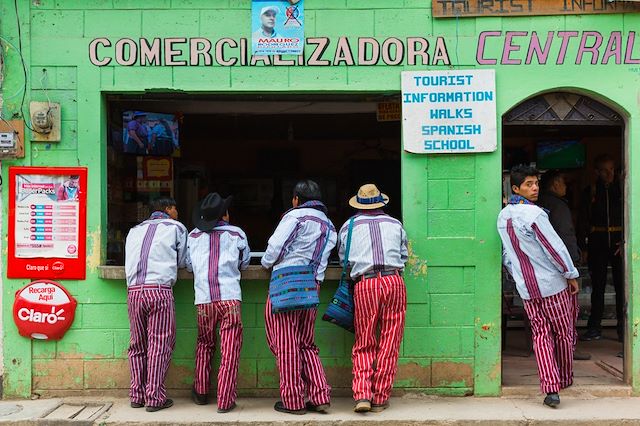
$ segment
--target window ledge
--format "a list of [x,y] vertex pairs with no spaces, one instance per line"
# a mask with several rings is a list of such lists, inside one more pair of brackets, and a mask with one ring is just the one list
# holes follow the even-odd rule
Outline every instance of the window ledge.
[[[98,266],[99,278],[111,280],[125,280],[126,278],[124,266]],[[242,271],[242,280],[270,280],[270,271],[266,270],[258,265],[250,265],[246,270]],[[327,269],[325,279],[328,280],[339,280],[342,272],[342,268],[337,266],[329,266]],[[184,269],[180,269],[178,273],[178,279],[193,280],[193,274],[188,272]]]

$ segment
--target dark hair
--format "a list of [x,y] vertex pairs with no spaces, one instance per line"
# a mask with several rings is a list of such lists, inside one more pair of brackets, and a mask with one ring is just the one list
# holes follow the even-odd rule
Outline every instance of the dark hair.
[[510,172],[510,177],[511,185],[516,185],[514,186],[520,187],[527,177],[532,176],[539,176],[539,171],[534,167],[522,164],[520,165],[513,166]]
[[175,206],[177,205],[176,201],[172,198],[168,197],[163,197],[155,200],[151,202],[150,206],[151,206],[152,211],[159,211],[164,212],[166,208],[170,207]]
[[76,180],[80,178],[80,176],[78,175],[70,175],[69,178],[72,179]]
[[306,202],[313,200],[321,200],[322,196],[320,186],[315,182],[311,180],[300,180],[295,186],[293,190],[293,196],[299,198],[299,204],[303,204]]
[[612,162],[615,163],[614,159],[609,155],[607,154],[601,154],[594,159],[594,166],[596,169],[600,169],[604,164],[608,162]]
[[563,174],[560,170],[554,169],[546,172],[542,175],[540,184],[541,190],[548,191],[557,179],[562,178]]

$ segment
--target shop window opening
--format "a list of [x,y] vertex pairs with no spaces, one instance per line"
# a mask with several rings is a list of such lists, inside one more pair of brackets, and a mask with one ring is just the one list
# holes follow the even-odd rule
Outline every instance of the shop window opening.
[[[108,167],[108,226],[107,265],[124,265],[124,240],[130,228],[149,216],[148,201],[160,196],[170,196],[176,199],[181,220],[190,231],[193,227],[191,213],[198,200],[210,192],[234,196],[230,220],[246,231],[252,251],[252,263],[256,264],[282,214],[291,206],[292,190],[297,180],[307,178],[318,181],[331,219],[337,228],[354,212],[346,202],[361,184],[373,181],[394,200],[385,211],[401,220],[400,151],[400,121],[378,121],[377,103],[396,99],[387,95],[306,96],[267,97],[263,96],[147,95],[107,95],[108,115],[107,157]],[[148,137],[144,141],[129,134],[139,126],[145,126],[139,133]]]

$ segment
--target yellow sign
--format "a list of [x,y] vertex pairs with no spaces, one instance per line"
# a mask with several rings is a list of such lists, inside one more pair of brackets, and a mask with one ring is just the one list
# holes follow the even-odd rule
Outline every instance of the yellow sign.
[[401,121],[401,104],[398,102],[381,102],[377,104],[377,122],[396,121]]

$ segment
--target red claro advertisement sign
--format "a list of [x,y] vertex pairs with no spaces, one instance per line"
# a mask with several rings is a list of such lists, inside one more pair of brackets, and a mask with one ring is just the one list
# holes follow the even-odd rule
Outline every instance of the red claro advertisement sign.
[[28,338],[48,340],[58,340],[62,338],[73,322],[77,303],[67,290],[58,283],[53,281],[43,279],[32,282],[16,292],[16,296],[13,307],[13,316],[20,335]]

